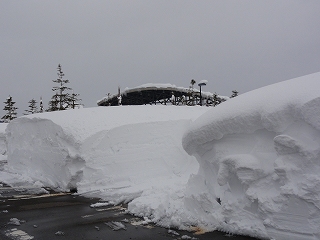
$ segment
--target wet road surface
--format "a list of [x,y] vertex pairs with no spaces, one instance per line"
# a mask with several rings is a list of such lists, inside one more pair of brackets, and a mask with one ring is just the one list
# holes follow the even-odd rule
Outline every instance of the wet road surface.
[[146,223],[143,219],[135,217],[126,213],[126,206],[102,206],[98,208],[92,208],[90,205],[98,202],[98,199],[91,199],[76,195],[57,193],[38,196],[34,196],[27,194],[22,190],[16,190],[4,185],[0,186],[0,240],[25,240],[34,239],[38,240],[59,239],[78,240],[83,239],[87,240],[114,239],[124,240],[133,239],[160,239],[193,239],[206,240],[210,239],[219,240],[255,240],[253,238],[242,236],[229,235],[219,232],[214,232],[197,235],[188,231],[170,230],[155,226],[151,223]]

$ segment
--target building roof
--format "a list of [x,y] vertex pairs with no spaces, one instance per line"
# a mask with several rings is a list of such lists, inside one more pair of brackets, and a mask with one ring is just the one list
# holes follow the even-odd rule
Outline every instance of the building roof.
[[[173,96],[179,98],[190,96],[192,95],[199,98],[200,92],[197,88],[190,88],[178,87],[174,85],[170,84],[162,84],[148,83],[132,88],[126,88],[124,91],[114,95],[105,97],[96,103],[100,106],[114,106],[118,105],[118,101],[119,101],[118,97],[121,96],[121,101],[122,105],[136,105],[151,104],[163,101],[167,101]],[[209,92],[203,92],[202,90],[201,94],[204,99],[212,98],[213,93]]]

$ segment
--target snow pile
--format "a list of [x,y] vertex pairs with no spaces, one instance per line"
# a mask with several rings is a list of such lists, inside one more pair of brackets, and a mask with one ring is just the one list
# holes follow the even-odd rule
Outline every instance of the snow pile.
[[0,123],[0,161],[5,159],[6,151],[6,143],[5,130],[7,126],[7,123]]
[[27,181],[38,186],[42,185],[65,191],[77,188],[79,193],[85,193],[103,197],[108,196],[109,200],[118,201],[127,201],[138,196],[146,189],[159,182],[163,185],[175,183],[186,182],[190,174],[198,170],[198,162],[183,150],[181,140],[183,134],[193,120],[208,110],[208,108],[194,107],[154,106],[124,106],[122,107],[102,107],[29,115],[16,119],[9,124],[6,130],[8,147],[7,151],[8,157],[7,171],[18,175],[3,176],[8,183]]
[[214,108],[197,119],[183,137],[183,147],[190,154],[196,156],[200,166],[198,173],[190,178],[185,195],[185,203],[197,208],[193,211],[202,216],[199,221],[204,227],[209,228],[216,226],[228,231],[262,237],[271,237],[277,239],[320,239],[320,93],[318,89],[320,85],[320,72],[265,87],[242,95]]
[[[78,193],[88,196],[100,197],[107,203],[129,202],[128,211],[160,225],[190,229],[200,232],[218,229],[229,232],[268,238],[283,239],[320,239],[320,93],[317,88],[320,84],[320,72],[269,86],[241,95],[213,108],[202,107],[152,106],[101,107],[31,115],[22,117],[11,122],[6,129],[6,136],[8,163],[1,175],[1,180],[12,185],[27,183],[36,187],[47,186],[62,190],[77,188]],[[0,141],[4,139],[0,133]]]

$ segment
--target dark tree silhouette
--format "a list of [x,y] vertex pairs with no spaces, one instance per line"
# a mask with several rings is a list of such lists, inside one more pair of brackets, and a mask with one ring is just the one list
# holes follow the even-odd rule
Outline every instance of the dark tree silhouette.
[[53,111],[64,110],[72,108],[74,107],[82,105],[78,102],[82,100],[79,98],[79,94],[71,93],[72,89],[66,85],[70,83],[68,79],[64,79],[64,73],[63,73],[61,65],[59,63],[57,70],[58,79],[52,81],[58,85],[52,88],[52,89],[55,93],[49,102],[49,107],[46,111]]
[[8,123],[12,120],[16,118],[17,113],[16,111],[18,108],[14,106],[15,104],[15,102],[13,101],[11,96],[9,96],[4,103],[5,103],[5,107],[2,109],[5,110],[7,113],[0,119],[3,119],[4,122]]
[[52,90],[53,92],[54,90],[55,94],[52,98],[52,100],[57,101],[55,100],[59,101],[57,103],[58,110],[64,110],[68,107],[69,103],[69,99],[70,97],[68,91],[72,89],[66,86],[69,82],[69,80],[67,79],[63,79],[64,75],[60,64],[59,64],[57,69],[58,73],[57,72],[58,77],[55,81],[54,79],[53,82],[57,83],[58,86],[53,87]]
[[238,96],[239,92],[235,90],[234,91],[233,89],[232,94],[230,98],[234,98],[234,97]]
[[37,113],[38,111],[37,105],[36,105],[37,103],[35,99],[31,99],[28,103],[30,104],[28,105],[29,109],[25,110],[25,114],[24,112],[25,115]]

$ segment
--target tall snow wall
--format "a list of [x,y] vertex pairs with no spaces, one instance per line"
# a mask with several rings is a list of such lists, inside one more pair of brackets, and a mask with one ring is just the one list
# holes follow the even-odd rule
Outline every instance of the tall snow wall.
[[286,81],[243,94],[216,107],[204,114],[195,121],[183,137],[183,147],[190,154],[196,156],[200,166],[198,173],[189,179],[185,202],[185,206],[197,206],[198,213],[204,221],[200,222],[206,229],[216,225],[223,230],[237,233],[269,238],[279,239],[312,240],[320,238],[320,92],[320,72],[302,77]]
[[6,142],[5,130],[7,126],[7,123],[0,123],[0,161],[6,159],[6,157],[5,156],[7,151]]
[[167,106],[127,106],[125,107],[106,107],[88,108],[48,113],[44,113],[25,116],[14,120],[6,127],[8,170],[13,173],[19,174],[22,179],[28,179],[32,182],[65,191],[76,187],[79,192],[99,192],[101,197],[104,190],[109,197],[111,189],[131,188],[126,193],[133,196],[141,193],[145,186],[136,187],[145,179],[151,184],[152,180],[162,176],[177,175],[190,170],[180,166],[187,165],[188,160],[193,167],[193,171],[197,170],[198,165],[194,158],[189,156],[183,149],[181,142],[182,135],[192,121],[208,109],[198,107],[198,108]]
[[6,139],[5,134],[5,130],[8,124],[6,123],[0,123],[0,154],[4,155],[6,152],[6,143],[5,145],[6,140],[4,139]]

